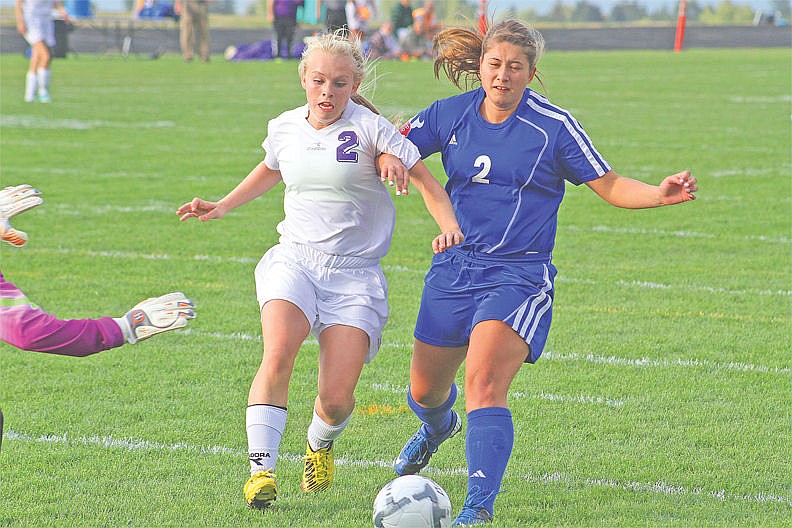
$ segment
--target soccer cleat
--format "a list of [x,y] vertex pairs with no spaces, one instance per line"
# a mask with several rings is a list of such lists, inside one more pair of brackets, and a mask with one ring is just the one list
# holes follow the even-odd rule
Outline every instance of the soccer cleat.
[[38,101],[42,103],[50,103],[51,101],[51,96],[47,93],[39,93],[38,96]]
[[450,527],[463,527],[477,525],[492,522],[493,516],[485,506],[495,494],[496,496],[498,491],[488,491],[474,485],[468,492],[464,503],[462,509]]
[[162,332],[182,328],[187,325],[189,319],[195,318],[194,303],[180,292],[176,292],[140,302],[123,317],[116,320],[122,327],[129,343],[132,344]]
[[303,492],[310,493],[324,491],[328,489],[332,483],[334,475],[334,468],[333,445],[331,442],[330,446],[314,451],[313,451],[308,443],[306,447],[306,453],[303,458],[304,466],[301,488]]
[[410,438],[402,449],[394,464],[394,470],[400,476],[416,474],[428,464],[431,457],[438,449],[441,443],[457,434],[461,429],[462,425],[460,417],[456,412],[452,410],[452,421],[448,430],[441,434],[431,437],[426,433],[426,428],[423,423],[418,431]]
[[462,510],[452,523],[451,527],[464,527],[484,524],[492,522],[493,516],[483,507],[478,509],[465,506],[464,505]]
[[244,493],[247,506],[252,509],[263,510],[269,507],[277,499],[277,485],[275,480],[276,474],[269,470],[263,470],[257,472],[251,476],[244,486]]

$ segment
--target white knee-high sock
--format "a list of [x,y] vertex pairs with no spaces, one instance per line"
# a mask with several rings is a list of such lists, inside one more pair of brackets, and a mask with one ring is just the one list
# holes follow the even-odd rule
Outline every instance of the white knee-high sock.
[[38,78],[36,72],[28,71],[26,75],[25,94],[25,101],[33,101],[37,92],[38,86]]
[[351,418],[351,414],[341,423],[337,425],[331,425],[322,420],[314,408],[313,418],[308,430],[308,439],[309,447],[314,451],[328,447],[343,431],[348,424]]
[[39,68],[36,73],[37,77],[38,85],[38,94],[48,94],[49,87],[50,81],[50,70],[46,68]]
[[263,470],[275,471],[280,442],[285,428],[287,417],[286,409],[269,405],[259,404],[248,406],[246,412],[246,426],[248,441],[248,450],[251,475]]

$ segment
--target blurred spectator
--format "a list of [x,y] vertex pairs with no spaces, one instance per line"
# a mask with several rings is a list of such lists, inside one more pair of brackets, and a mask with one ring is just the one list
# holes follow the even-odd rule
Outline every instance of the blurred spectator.
[[183,58],[186,63],[193,60],[196,44],[202,62],[208,62],[210,57],[210,43],[208,13],[208,4],[210,0],[175,0],[175,13],[180,16],[180,44]]
[[434,9],[434,4],[432,0],[425,0],[424,6],[413,11],[413,25],[406,34],[404,39],[401,43],[402,49],[409,57],[418,58],[432,58],[432,45],[434,36],[441,27],[441,24],[437,21]]
[[304,0],[268,0],[268,20],[272,22],[276,35],[275,45],[273,51],[273,57],[289,58],[293,58],[293,44],[296,26],[297,26],[297,8],[304,5]]
[[351,39],[358,39],[363,42],[369,29],[369,22],[376,14],[376,7],[373,0],[348,0],[345,7],[348,26],[351,34]]
[[393,29],[399,42],[403,41],[410,28],[413,24],[413,8],[410,0],[400,0],[393,8],[391,14],[391,21],[393,25]]
[[378,30],[370,38],[368,42],[369,48],[369,55],[371,58],[394,59],[399,57],[401,52],[399,44],[393,32],[393,23],[389,21],[385,21]]
[[326,9],[325,20],[326,31],[331,33],[339,29],[348,29],[348,22],[345,8],[347,0],[317,0],[316,7],[316,12],[317,20],[321,20],[321,10],[323,3]]

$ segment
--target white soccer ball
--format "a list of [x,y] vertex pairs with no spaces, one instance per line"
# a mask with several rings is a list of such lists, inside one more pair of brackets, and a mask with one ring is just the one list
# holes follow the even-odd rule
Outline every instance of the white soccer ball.
[[386,484],[379,492],[375,498],[373,511],[373,520],[375,528],[448,528],[453,520],[451,502],[447,494],[443,488],[431,479],[417,475],[407,475],[395,479]]

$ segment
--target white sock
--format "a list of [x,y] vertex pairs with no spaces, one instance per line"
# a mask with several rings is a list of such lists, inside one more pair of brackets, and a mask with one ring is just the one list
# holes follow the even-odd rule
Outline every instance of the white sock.
[[308,430],[308,441],[310,448],[314,451],[328,447],[343,431],[351,419],[351,413],[341,424],[335,425],[330,425],[321,419],[314,408],[313,414],[313,418]]
[[48,94],[49,85],[50,81],[50,69],[40,68],[36,72],[38,84],[38,94]]
[[274,472],[277,460],[279,447],[286,423],[287,417],[287,411],[282,408],[263,404],[249,405],[246,411],[246,426],[248,441],[248,450],[251,476],[259,471],[268,469]]
[[28,71],[26,76],[25,93],[25,101],[33,101],[38,87],[37,76],[35,72]]

